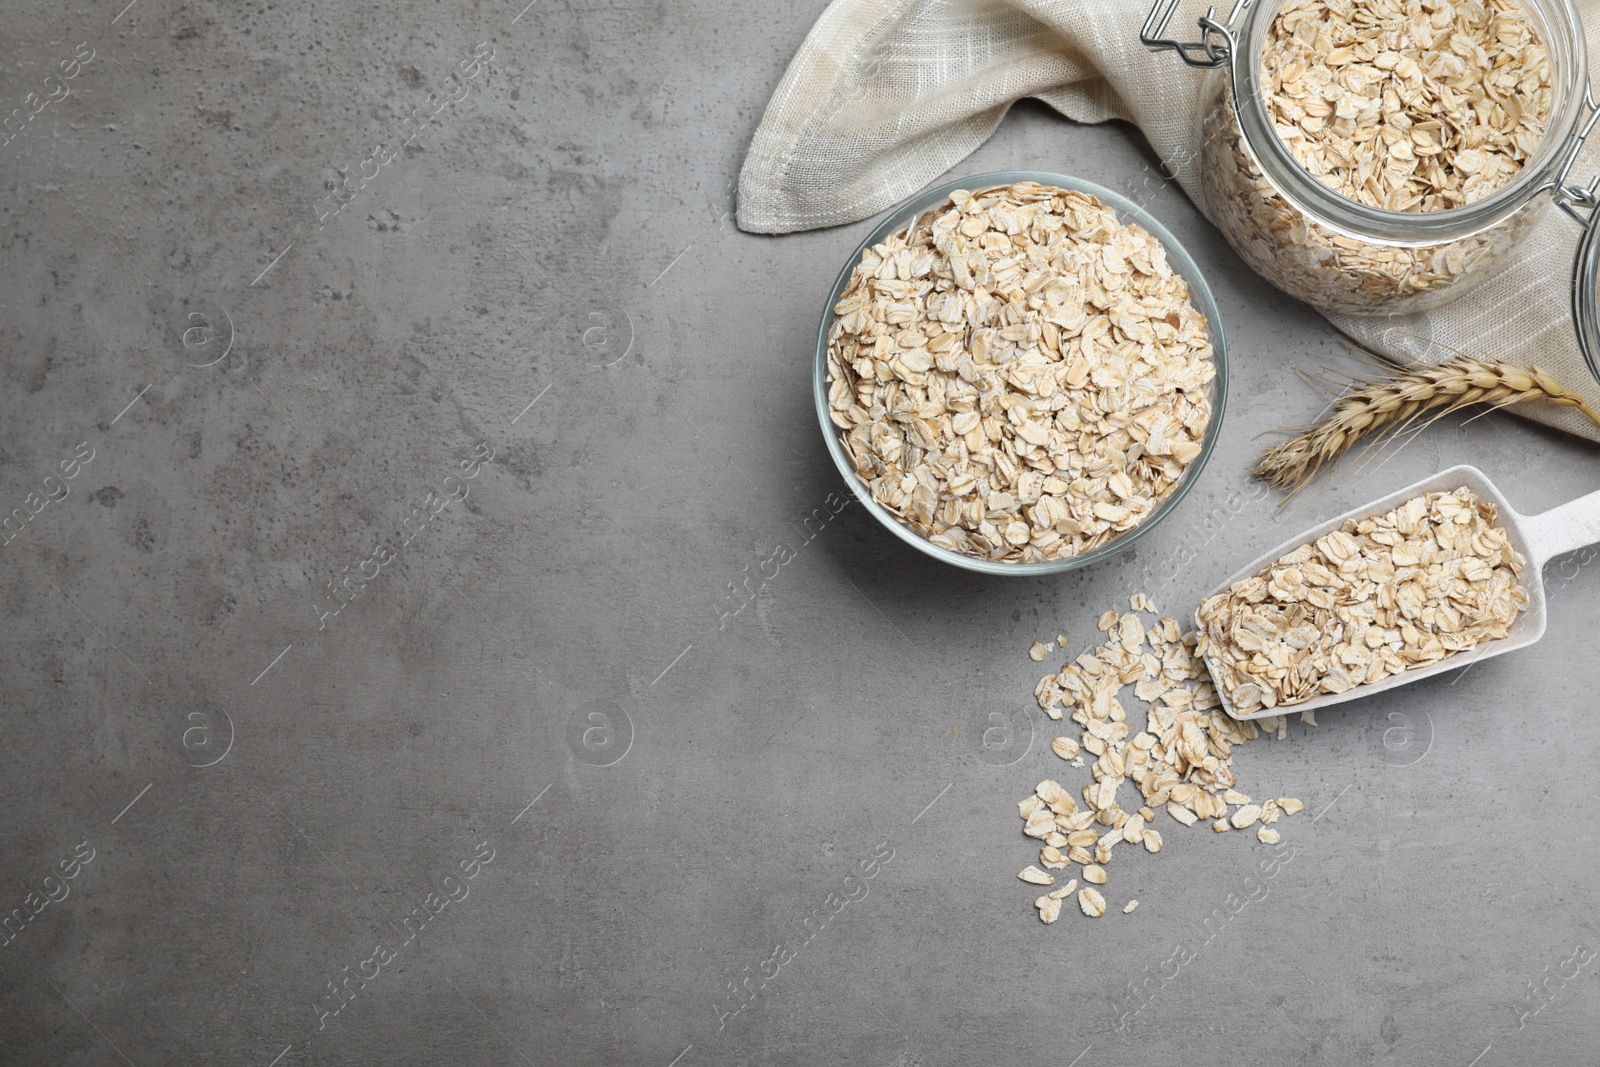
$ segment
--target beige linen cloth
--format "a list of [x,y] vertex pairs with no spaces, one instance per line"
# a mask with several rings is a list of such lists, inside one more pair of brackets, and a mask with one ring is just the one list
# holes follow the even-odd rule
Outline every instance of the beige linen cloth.
[[[932,182],[988,139],[1013,101],[1038,98],[1076,122],[1096,123],[1115,118],[1135,122],[1192,200],[1202,205],[1197,179],[1201,72],[1188,67],[1172,52],[1150,53],[1138,39],[1151,0],[833,0],[793,58],[756,132],[740,176],[736,222],[746,232],[781,233],[854,222],[884,210]],[[1335,326],[1363,345],[1398,362],[1443,362],[1456,349],[1544,367],[1600,410],[1600,389],[1579,353],[1570,316],[1570,277],[1579,228],[1566,214],[1551,208],[1526,240],[1516,265],[1455,303],[1433,313],[1384,318],[1330,317]],[[1600,440],[1600,428],[1574,409],[1541,403],[1511,410],[1592,440]],[[1600,0],[1577,0],[1590,44],[1590,70],[1600,77]],[[1197,39],[1194,4],[1184,4],[1171,26],[1173,37]],[[1028,161],[1031,168],[1072,173],[1070,155]],[[1578,168],[1587,176],[1592,157]]]

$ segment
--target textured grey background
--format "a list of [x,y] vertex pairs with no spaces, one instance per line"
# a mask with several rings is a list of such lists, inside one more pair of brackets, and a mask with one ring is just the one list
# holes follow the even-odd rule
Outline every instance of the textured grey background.
[[[1595,448],[1500,417],[1442,421],[1382,467],[1345,476],[1286,515],[1242,496],[1261,432],[1313,419],[1324,397],[1294,372],[1344,360],[1330,328],[1250,275],[1154,170],[1128,129],[1076,127],[1026,105],[957,174],[1021,166],[1064,170],[1136,196],[1178,232],[1213,281],[1235,362],[1223,441],[1193,496],[1135,550],[1085,572],[1039,581],[985,579],[936,567],[846,507],[805,544],[804,521],[843,487],[822,446],[808,388],[813,334],[832,277],[869,224],[776,239],[740,235],[730,223],[736,169],[771,89],[822,3],[752,9],[725,3],[187,3],[8,3],[0,17],[0,113],[23,107],[82,41],[95,56],[4,148],[0,512],[64,491],[0,551],[4,747],[0,749],[0,915],[42,909],[0,949],[0,1060],[7,1064],[568,1064],[1365,1063],[1478,1065],[1592,1061],[1597,1019],[1591,804],[1600,572],[1570,559],[1555,577],[1550,635],[1540,647],[1336,712],[1238,753],[1242,790],[1303,797],[1307,813],[1280,823],[1293,858],[1264,876],[1265,845],[1165,822],[1166,852],[1117,859],[1107,896],[1139,911],[1041,926],[1016,871],[1034,858],[1013,807],[1047,773],[1082,782],[1049,753],[1026,646],[1064,631],[1081,651],[1100,612],[1143,590],[1172,612],[1298,527],[1462,459],[1476,462],[1530,512],[1600,488]],[[335,617],[329,584],[372,569],[373,548],[462,488]],[[362,165],[429,92],[464,88],[391,163]],[[991,710],[1029,724],[1000,753],[980,743]],[[376,176],[318,228],[328,182]],[[43,482],[85,441],[94,456],[69,482]],[[447,79],[485,41],[494,57],[474,78]],[[770,581],[758,576],[781,542],[796,554]],[[94,857],[64,883],[58,866],[78,848]]]

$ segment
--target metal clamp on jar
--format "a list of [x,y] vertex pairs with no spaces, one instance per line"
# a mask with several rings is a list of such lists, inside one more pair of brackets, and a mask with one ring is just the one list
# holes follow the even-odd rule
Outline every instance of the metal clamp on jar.
[[1579,18],[1569,0],[1520,0],[1519,8],[1537,34],[1548,56],[1550,103],[1543,139],[1513,177],[1494,191],[1461,206],[1435,211],[1394,211],[1370,206],[1329,187],[1301,166],[1273,125],[1262,90],[1263,50],[1283,0],[1237,0],[1225,20],[1211,7],[1199,20],[1200,40],[1185,42],[1168,37],[1168,27],[1181,0],[1156,0],[1140,34],[1150,50],[1172,50],[1189,66],[1214,69],[1200,95],[1199,176],[1207,212],[1242,258],[1273,285],[1324,312],[1376,316],[1425,312],[1446,305],[1501,270],[1552,200],[1583,227],[1572,278],[1573,314],[1580,347],[1598,382],[1600,373],[1600,176],[1582,187],[1568,183],[1576,160],[1600,113],[1589,82],[1586,47]]

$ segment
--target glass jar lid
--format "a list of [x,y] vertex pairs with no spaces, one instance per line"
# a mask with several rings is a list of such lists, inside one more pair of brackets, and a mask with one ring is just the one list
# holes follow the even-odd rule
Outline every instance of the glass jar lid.
[[[1600,177],[1588,189],[1588,215],[1577,248],[1572,279],[1572,312],[1580,350],[1595,380],[1600,383],[1600,206],[1594,202],[1596,184],[1600,186]],[[1577,217],[1581,213],[1562,198],[1561,206]]]

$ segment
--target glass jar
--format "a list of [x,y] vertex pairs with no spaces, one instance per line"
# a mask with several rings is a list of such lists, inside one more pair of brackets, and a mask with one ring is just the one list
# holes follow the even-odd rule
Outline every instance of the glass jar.
[[1592,370],[1600,381],[1600,326],[1595,323],[1600,246],[1593,233],[1598,179],[1581,189],[1566,184],[1577,155],[1600,113],[1589,87],[1586,49],[1579,17],[1569,0],[1518,0],[1548,54],[1551,104],[1543,141],[1511,180],[1485,197],[1460,207],[1430,212],[1401,212],[1375,208],[1346,197],[1322,184],[1298,163],[1271,123],[1259,84],[1263,46],[1283,0],[1237,0],[1225,21],[1211,9],[1199,20],[1200,40],[1184,43],[1165,36],[1180,0],[1156,0],[1140,38],[1152,50],[1171,49],[1191,66],[1213,68],[1200,93],[1198,171],[1207,212],[1242,258],[1273,285],[1326,313],[1383,316],[1430,311],[1451,303],[1500,270],[1553,200],[1586,227],[1574,273],[1573,305],[1581,346]]

